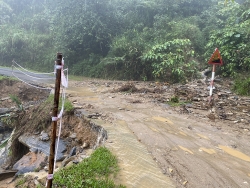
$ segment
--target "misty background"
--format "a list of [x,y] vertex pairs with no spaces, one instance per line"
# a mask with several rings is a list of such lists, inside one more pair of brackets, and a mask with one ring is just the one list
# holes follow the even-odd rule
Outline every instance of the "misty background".
[[224,64],[219,70],[223,76],[235,76],[249,70],[250,64],[250,42],[249,38],[250,30],[250,0],[241,0],[234,2],[229,1],[225,6],[225,0],[114,0],[5,0],[0,0],[0,66],[10,66],[13,59],[21,65],[34,70],[49,71],[53,70],[56,52],[62,52],[71,74],[97,78],[132,80],[159,80],[171,82],[181,82],[198,77],[198,72],[208,67],[207,62],[216,47],[220,49]]

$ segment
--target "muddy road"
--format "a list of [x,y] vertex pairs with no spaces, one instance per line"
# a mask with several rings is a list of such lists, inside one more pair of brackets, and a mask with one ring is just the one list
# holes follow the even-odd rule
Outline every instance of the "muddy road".
[[[215,94],[215,98],[224,99],[216,101],[220,104],[215,107],[206,108],[202,107],[205,102],[201,97],[205,98],[208,93],[206,90],[207,85],[201,82],[184,87],[180,85],[174,86],[151,82],[130,82],[131,88],[127,91],[120,90],[129,82],[116,81],[94,80],[85,79],[81,81],[70,81],[67,96],[73,103],[75,107],[81,110],[83,114],[93,114],[90,118],[95,123],[104,127],[108,132],[108,139],[105,144],[118,158],[121,169],[115,181],[125,185],[129,188],[151,188],[155,187],[160,188],[173,187],[204,188],[202,187],[216,188],[220,187],[225,188],[250,187],[250,125],[249,106],[250,98],[237,96],[227,90],[231,89],[227,85]],[[187,88],[196,88],[204,85],[204,91],[196,91],[196,93],[200,93],[198,98],[187,94],[187,98],[192,99],[192,108],[180,107],[181,106],[173,107],[166,103],[172,97],[181,93],[188,93]],[[137,92],[132,92],[135,87]],[[229,97],[227,93],[231,93]]]
[[[225,188],[250,187],[250,141],[249,122],[245,122],[242,129],[234,125],[242,123],[237,121],[229,121],[217,118],[211,119],[209,116],[211,109],[205,110],[194,110],[188,113],[183,113],[175,108],[154,99],[161,96],[165,93],[159,94],[139,91],[135,93],[127,92],[117,92],[126,82],[113,82],[96,80],[84,80],[86,81],[72,82],[68,91],[68,98],[73,102],[76,107],[88,112],[101,115],[97,118],[93,119],[97,124],[101,125],[108,130],[109,136],[106,146],[112,150],[118,157],[121,168],[117,181],[129,187],[143,187],[147,188],[156,187],[188,187],[192,188],[209,187],[221,187]],[[134,86],[138,88],[159,87],[154,83],[133,82]],[[171,90],[171,86],[167,87],[162,86],[166,91]],[[248,112],[244,115],[248,116]]]

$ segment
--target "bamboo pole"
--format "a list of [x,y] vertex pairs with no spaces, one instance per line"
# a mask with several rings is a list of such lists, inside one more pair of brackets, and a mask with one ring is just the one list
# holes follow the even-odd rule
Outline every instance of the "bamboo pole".
[[[49,162],[49,169],[48,174],[47,188],[51,188],[52,187],[52,183],[54,170],[54,161],[57,159],[54,159],[55,155],[56,134],[57,128],[57,121],[52,121],[51,141],[50,149]],[[52,112],[53,117],[57,117],[58,116],[59,100],[60,93],[61,75],[61,69],[58,69],[57,67],[56,72],[55,91],[54,95],[54,99],[53,114]],[[62,66],[62,53],[57,53],[56,67],[57,66]]]

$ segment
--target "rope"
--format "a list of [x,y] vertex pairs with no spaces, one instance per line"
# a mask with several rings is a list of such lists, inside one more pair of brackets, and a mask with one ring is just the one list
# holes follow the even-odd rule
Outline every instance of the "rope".
[[[12,63],[13,63],[12,66],[12,75],[20,81],[21,81],[27,85],[28,85],[35,88],[40,89],[48,90],[52,89],[47,87],[46,88],[44,87],[40,87],[40,86],[29,83],[20,78],[15,74],[14,73],[14,68],[18,71],[22,73],[22,74],[27,76],[28,77],[39,80],[42,80],[55,79],[54,77],[49,77],[45,78],[35,77],[28,74],[27,73],[33,74],[36,75],[49,75],[53,74],[53,72],[49,73],[38,73],[32,72],[26,69],[13,60]],[[23,71],[18,68],[19,66],[20,68],[24,70]],[[18,67],[16,67],[16,66],[14,65],[15,63]],[[24,71],[25,71],[26,71],[25,73]]]
[[[68,86],[68,69],[63,69],[64,64],[64,60],[62,60],[62,65],[61,67],[57,67],[57,69],[61,69],[62,70],[61,75],[62,93],[61,91],[62,105],[61,110],[59,114],[58,113],[57,117],[52,117],[52,121],[56,121],[60,119],[59,124],[59,128],[57,141],[55,150],[55,154],[54,159],[55,157],[54,163],[54,167],[53,171],[55,171],[56,166],[56,162],[58,150],[60,140],[62,125],[62,118],[64,110],[64,108],[66,97],[66,89]],[[64,73],[64,72],[66,72],[66,78]]]
[[26,84],[30,86],[38,89],[51,90],[51,88],[46,87],[48,88],[42,87],[40,87],[26,82],[15,75],[13,71],[12,70],[12,75],[20,81],[21,81]]
[[40,75],[38,74],[43,75],[43,74],[46,75],[54,74],[54,72],[46,73],[38,73],[32,72],[24,68],[16,62],[13,60],[12,63],[14,63],[21,68],[27,72],[31,73],[32,74],[36,74]]
[[60,139],[62,126],[62,115],[64,110],[64,106],[66,97],[66,90],[67,89],[63,88],[62,93],[62,106],[61,111],[58,116],[59,119],[60,117],[59,127],[58,136],[56,145],[55,154],[54,166],[54,170],[55,172],[56,162],[57,156]]
[[[16,66],[12,65],[12,67],[17,68],[15,69],[27,76],[34,79],[46,80],[49,79],[56,79],[54,77],[52,78],[53,77],[42,78],[36,77],[29,75],[26,73],[18,69]],[[45,73],[40,73],[43,74],[47,74]],[[30,73],[31,73],[31,72],[30,71]],[[50,74],[50,73],[49,72],[49,74]]]

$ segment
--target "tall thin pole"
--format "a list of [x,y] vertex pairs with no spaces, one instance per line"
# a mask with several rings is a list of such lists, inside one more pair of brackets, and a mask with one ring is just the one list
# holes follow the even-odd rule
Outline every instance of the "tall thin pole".
[[[51,141],[50,149],[49,162],[49,172],[47,184],[47,188],[51,188],[52,186],[53,175],[54,167],[54,161],[57,159],[54,159],[55,153],[56,134],[57,126],[57,121],[55,120],[52,121]],[[61,74],[61,68],[60,68],[62,65],[62,53],[57,53],[56,68],[56,75],[55,88],[54,99],[53,114],[52,112],[53,117],[52,119],[57,117],[58,112],[59,100],[60,92]]]
[[212,99],[212,97],[214,86],[215,72],[216,65],[214,64],[213,63],[212,74],[210,85],[210,89],[209,96],[210,94],[209,103],[210,103]]

